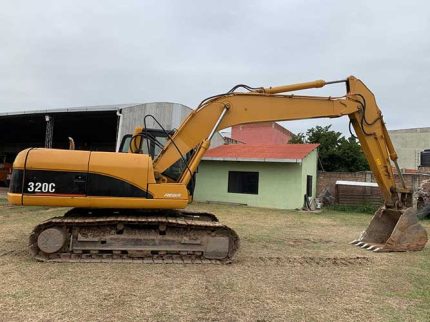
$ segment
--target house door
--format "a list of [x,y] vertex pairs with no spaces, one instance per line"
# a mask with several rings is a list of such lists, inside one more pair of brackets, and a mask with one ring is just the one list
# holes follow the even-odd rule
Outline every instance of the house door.
[[312,190],[313,184],[313,176],[311,175],[307,175],[306,190],[307,197],[312,197],[312,192],[313,188]]

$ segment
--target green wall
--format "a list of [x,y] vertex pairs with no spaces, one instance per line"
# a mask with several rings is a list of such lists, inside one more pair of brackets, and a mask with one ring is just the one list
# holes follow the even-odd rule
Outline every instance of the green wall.
[[[199,201],[206,201],[225,202],[246,204],[250,206],[273,208],[290,209],[301,208],[303,204],[303,197],[306,192],[306,175],[313,175],[313,196],[315,196],[316,190],[316,158],[317,154],[314,150],[302,163],[254,162],[214,161],[202,161],[197,174],[196,185],[194,200]],[[258,195],[250,194],[228,193],[228,171],[254,171],[259,172],[259,190]]]
[[302,166],[302,178],[303,182],[302,189],[302,199],[305,193],[306,195],[306,185],[307,175],[311,175],[313,176],[312,187],[312,197],[317,197],[316,194],[317,167],[318,157],[317,150],[313,150],[303,161]]

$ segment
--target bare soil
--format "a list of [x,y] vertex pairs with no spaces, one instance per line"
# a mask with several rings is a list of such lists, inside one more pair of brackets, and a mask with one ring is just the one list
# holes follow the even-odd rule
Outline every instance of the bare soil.
[[[70,263],[65,264],[39,263],[27,254],[27,240],[32,227],[42,220],[62,214],[64,209],[10,207],[0,195],[0,321],[42,320],[47,321],[133,321],[137,320],[166,321],[329,321],[336,320],[349,321],[364,320],[381,321],[428,320],[430,313],[430,248],[414,253],[390,253],[376,254],[347,244],[367,226],[370,215],[327,211],[317,214],[290,211],[210,204],[194,204],[189,207],[193,210],[204,210],[217,214],[221,221],[236,230],[241,238],[241,246],[236,261],[230,265],[158,265],[128,264],[124,263],[104,264]],[[423,223],[430,231],[430,220]]]

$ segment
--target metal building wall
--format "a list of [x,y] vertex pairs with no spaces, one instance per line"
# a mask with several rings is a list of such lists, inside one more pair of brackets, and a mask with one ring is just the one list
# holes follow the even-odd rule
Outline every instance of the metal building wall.
[[[118,130],[118,135],[119,139],[126,134],[130,134],[133,133],[136,127],[143,127],[144,116],[151,114],[156,118],[166,130],[177,129],[185,118],[192,112],[192,109],[182,104],[165,102],[156,102],[152,103],[139,104],[131,107],[126,107],[121,110],[122,116]],[[221,135],[217,133],[211,141],[211,148],[225,143]],[[158,129],[159,127],[152,118],[148,117],[145,125],[149,128],[153,128]]]
[[[144,117],[149,114],[154,116],[168,131],[178,127],[181,122],[191,111],[191,109],[183,105],[175,103],[157,102],[153,103],[140,104],[135,106],[124,108],[122,110],[123,119],[121,129],[122,134],[133,133],[135,127],[143,127]],[[159,128],[152,118],[147,118],[147,128]]]

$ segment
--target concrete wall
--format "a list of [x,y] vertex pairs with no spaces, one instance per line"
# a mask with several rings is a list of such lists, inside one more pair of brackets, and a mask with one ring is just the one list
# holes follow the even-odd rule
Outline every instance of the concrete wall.
[[[318,173],[317,196],[326,189],[334,196],[335,194],[335,184],[337,180],[351,181],[366,182],[376,182],[372,172],[368,171],[354,172],[325,172],[319,171]],[[403,175],[406,185],[416,191],[422,182],[422,181],[430,179],[430,173],[405,173]],[[397,185],[400,187],[400,180],[397,174],[394,174]]]
[[[297,163],[242,162],[218,161],[202,161],[197,174],[195,194],[193,198],[197,201],[207,202],[206,201],[235,203],[246,204],[250,206],[271,208],[290,209],[301,208],[303,205],[303,197],[306,192],[306,175],[313,175],[313,194],[315,197],[316,189],[317,173],[316,167],[317,151],[314,151],[304,160],[303,164]],[[255,171],[259,172],[259,190],[258,195],[250,194],[228,193],[228,171]]]
[[430,127],[425,128],[420,128],[397,130],[392,130],[388,132],[392,140],[399,157],[398,163],[401,168],[413,169],[417,169],[420,163],[420,152],[426,149],[430,149]]

